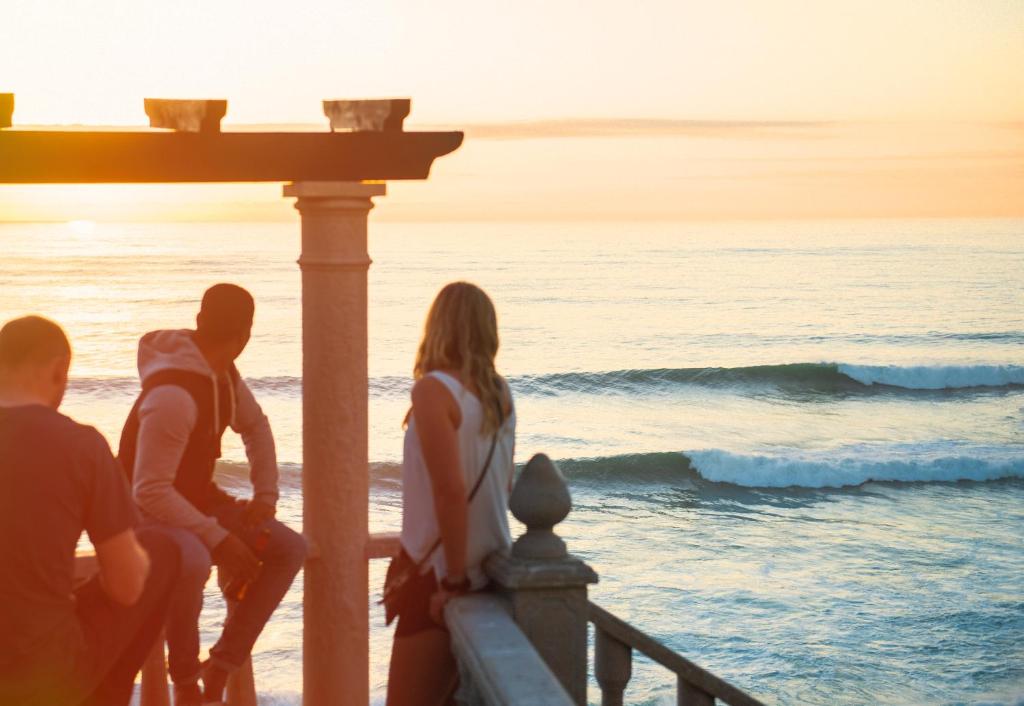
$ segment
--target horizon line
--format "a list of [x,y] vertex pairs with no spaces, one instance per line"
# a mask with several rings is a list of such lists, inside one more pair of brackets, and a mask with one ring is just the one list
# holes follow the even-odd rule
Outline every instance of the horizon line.
[[[464,123],[438,122],[410,123],[408,131],[459,130],[471,138],[501,140],[520,139],[581,138],[603,137],[610,138],[729,135],[765,137],[780,133],[793,137],[793,131],[814,130],[843,126],[979,125],[1024,131],[1024,119],[1019,120],[865,119],[818,119],[796,120],[768,119],[704,119],[649,117],[610,117],[588,118],[564,117],[497,121],[471,121]],[[109,123],[92,125],[81,123],[26,123],[13,126],[6,131],[32,130],[111,131],[122,130],[156,130],[142,123]],[[328,123],[296,122],[227,122],[224,132],[278,131],[329,132]]]
[[[1024,220],[1024,211],[1015,215],[889,215],[804,215],[722,216],[674,216],[654,215],[646,218],[630,217],[615,217],[609,218],[573,216],[502,218],[484,218],[473,216],[445,218],[400,217],[379,218],[374,221],[378,224],[401,224],[473,223],[488,224],[496,222],[521,223],[632,223],[637,222],[686,223],[771,221],[776,222],[887,221],[968,221],[991,220],[1011,221]],[[0,227],[24,225],[65,225],[78,222],[112,225],[195,224],[282,224],[298,222],[297,218],[212,218],[110,219],[0,219]]]

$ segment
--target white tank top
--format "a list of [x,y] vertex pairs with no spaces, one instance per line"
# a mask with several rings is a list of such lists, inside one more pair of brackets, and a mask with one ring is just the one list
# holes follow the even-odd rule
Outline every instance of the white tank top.
[[[488,583],[481,566],[487,555],[496,550],[508,548],[511,544],[508,516],[509,488],[514,473],[513,456],[516,420],[514,407],[498,431],[497,441],[487,474],[468,508],[467,555],[467,575],[474,590]],[[430,479],[415,426],[415,420],[410,416],[405,435],[402,471],[403,505],[401,543],[413,561],[420,561],[440,535]],[[444,383],[461,409],[461,423],[457,432],[467,495],[477,482],[494,436],[482,434],[483,413],[481,401],[453,377],[438,370],[426,374]],[[439,546],[424,567],[424,571],[432,567],[439,580],[448,574],[443,546]]]

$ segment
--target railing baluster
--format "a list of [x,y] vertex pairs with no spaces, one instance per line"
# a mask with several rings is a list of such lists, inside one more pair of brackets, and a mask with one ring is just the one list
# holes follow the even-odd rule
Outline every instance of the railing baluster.
[[[228,676],[225,690],[226,702],[232,706],[257,706],[257,696],[255,687],[251,656],[246,658],[242,665]],[[238,605],[236,601],[231,600],[224,596],[227,607],[227,620],[231,618]],[[222,593],[228,584],[228,577],[218,569],[218,584]]]
[[[765,706],[762,702],[697,665],[640,630],[591,602],[589,606],[589,620],[595,627],[597,638],[595,642],[595,673],[600,668],[598,664],[602,633],[642,654],[677,674],[677,703],[681,706],[714,706],[717,700],[730,706]],[[621,703],[621,701],[604,703]]]
[[170,706],[170,701],[165,654],[165,637],[162,630],[154,645],[141,670],[140,699],[140,706]]
[[715,702],[714,697],[686,680],[681,675],[678,677],[677,696],[677,702],[678,706],[714,706]]
[[631,677],[632,657],[632,647],[618,640],[599,627],[595,626],[595,675],[602,692],[602,706],[622,706],[624,691]]

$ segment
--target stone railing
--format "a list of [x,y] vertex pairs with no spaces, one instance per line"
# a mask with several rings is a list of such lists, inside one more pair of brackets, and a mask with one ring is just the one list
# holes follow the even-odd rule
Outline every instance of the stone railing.
[[520,704],[543,706],[571,706],[574,702],[557,678],[513,620],[507,602],[495,595],[476,594],[457,599],[446,609],[446,622],[450,632],[452,649],[460,667],[460,688],[456,699],[463,704],[483,704],[509,706]]
[[[605,706],[620,704],[631,674],[632,652],[636,649],[677,674],[679,706],[711,706],[717,699],[734,706],[761,706],[761,702],[693,663],[588,600],[587,585],[597,582],[597,575],[588,565],[568,553],[564,542],[552,530],[571,510],[571,500],[565,478],[546,455],[534,456],[518,478],[510,500],[511,513],[528,527],[507,553],[493,554],[484,565],[496,589],[495,593],[469,596],[452,601],[445,613],[463,678],[462,703],[475,704],[587,703],[588,659],[588,622],[595,625],[594,671]],[[546,701],[534,695],[530,682],[546,685],[549,672],[564,688],[559,694],[548,688],[540,690]],[[532,645],[536,656],[527,653],[523,638]],[[537,656],[548,668],[537,666]]]
[[588,616],[595,628],[595,675],[602,692],[602,706],[620,706],[623,702],[624,691],[631,677],[632,665],[632,651],[635,649],[675,673],[677,678],[677,705],[682,706],[713,706],[716,699],[732,706],[764,706],[761,702],[671,650],[658,641],[591,602]]

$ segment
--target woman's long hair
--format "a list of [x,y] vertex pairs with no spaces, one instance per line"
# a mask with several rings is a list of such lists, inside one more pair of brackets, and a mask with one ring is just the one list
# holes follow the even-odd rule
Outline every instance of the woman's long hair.
[[504,384],[493,363],[499,347],[496,312],[492,302],[483,290],[469,282],[455,282],[447,285],[438,293],[429,310],[414,367],[414,378],[418,380],[431,371],[441,369],[458,370],[477,393],[482,404],[484,416],[482,433],[491,434],[499,427],[503,406]]

